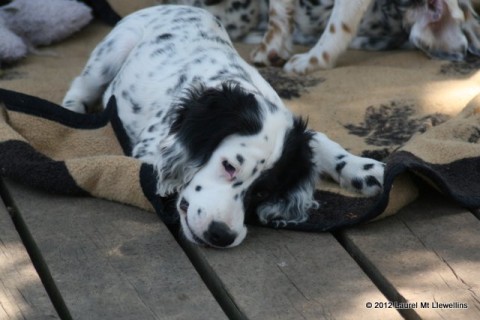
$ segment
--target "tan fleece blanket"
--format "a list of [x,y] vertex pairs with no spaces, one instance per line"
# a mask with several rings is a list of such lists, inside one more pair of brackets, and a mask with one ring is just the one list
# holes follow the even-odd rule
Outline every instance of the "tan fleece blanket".
[[[375,198],[364,198],[354,194],[348,194],[329,182],[321,184],[316,195],[321,205],[319,209],[311,212],[310,219],[306,223],[286,226],[291,229],[318,231],[332,230],[394,213],[415,199],[419,189],[425,186],[418,181],[426,181],[463,206],[472,209],[480,208],[480,96],[480,75],[477,71],[480,61],[454,62],[431,60],[418,51],[372,52],[349,51],[341,59],[335,69],[316,72],[308,76],[292,77],[275,68],[261,69],[261,72],[295,113],[308,117],[311,128],[325,133],[353,153],[387,161],[384,192]],[[130,145],[116,114],[114,100],[103,113],[94,115],[77,115],[57,106],[71,81],[82,69],[90,52],[112,27],[96,22],[65,42],[49,48],[50,55],[32,56],[14,66],[0,71],[0,96],[0,174],[52,192],[79,195],[89,195],[126,203],[156,212],[168,223],[176,223],[176,213],[173,206],[174,196],[169,199],[162,199],[155,194],[156,175],[153,168],[127,156]],[[120,1],[110,1],[114,9],[122,15],[149,4],[153,1],[136,1],[133,5]],[[251,46],[237,44],[238,49],[244,57],[248,57]]]

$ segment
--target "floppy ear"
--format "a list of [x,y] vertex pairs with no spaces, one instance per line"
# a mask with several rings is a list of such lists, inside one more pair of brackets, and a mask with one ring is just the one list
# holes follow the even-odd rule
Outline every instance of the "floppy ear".
[[252,135],[261,131],[263,118],[261,109],[253,94],[245,92],[239,85],[225,83],[219,88],[208,88],[202,87],[188,90],[186,95],[172,111],[173,120],[169,135],[159,146],[160,158],[157,165],[160,177],[158,189],[161,194],[181,190],[182,186],[189,182],[197,171],[208,161],[215,150],[224,139],[231,135]]
[[308,219],[308,209],[314,208],[318,205],[314,198],[315,183],[318,179],[314,161],[314,148],[313,144],[314,132],[307,129],[307,122],[300,118],[294,118],[293,127],[286,132],[282,153],[273,166],[262,174],[250,189],[247,200],[247,210],[256,212],[260,221],[264,223],[275,220],[276,221],[300,222]]
[[468,46],[468,41],[462,30],[462,24],[465,18],[458,4],[458,0],[436,0],[432,1],[428,1],[423,5],[408,9],[405,14],[404,19],[404,24],[411,29],[409,39],[416,47],[422,50],[432,57],[451,60],[461,60],[465,57]]

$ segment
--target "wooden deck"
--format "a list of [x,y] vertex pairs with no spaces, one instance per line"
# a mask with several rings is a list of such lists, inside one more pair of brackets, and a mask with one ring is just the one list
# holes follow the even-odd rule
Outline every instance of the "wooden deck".
[[60,197],[29,189],[9,181],[3,181],[1,189],[2,202],[0,209],[0,319],[296,319],[480,319],[480,216],[457,207],[438,195],[427,194],[395,216],[384,220],[334,234],[315,234],[250,227],[247,239],[239,247],[228,250],[201,248],[174,237],[155,215],[130,207],[97,199]]

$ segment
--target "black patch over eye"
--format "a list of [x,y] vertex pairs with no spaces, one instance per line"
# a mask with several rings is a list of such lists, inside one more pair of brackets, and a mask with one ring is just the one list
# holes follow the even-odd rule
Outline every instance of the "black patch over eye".
[[191,86],[184,94],[169,114],[173,122],[170,128],[169,134],[176,134],[179,142],[186,148],[189,160],[197,166],[202,166],[207,162],[220,143],[227,137],[235,134],[241,136],[253,135],[259,133],[263,127],[263,111],[254,95],[243,90],[240,85],[232,82],[223,82],[221,88],[210,88],[196,84]]

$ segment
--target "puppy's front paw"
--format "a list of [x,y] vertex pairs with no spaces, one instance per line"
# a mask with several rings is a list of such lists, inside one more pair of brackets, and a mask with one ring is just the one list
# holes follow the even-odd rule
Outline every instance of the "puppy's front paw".
[[348,156],[341,156],[337,157],[336,170],[339,175],[339,183],[342,188],[362,194],[366,196],[373,196],[379,193],[383,190],[384,166],[384,163],[371,159],[350,155]]
[[312,72],[316,70],[324,69],[328,69],[334,66],[330,61],[330,57],[325,52],[321,57],[317,57],[317,56],[309,52],[301,54],[296,54],[285,64],[284,69],[287,73],[303,75]]
[[280,67],[285,64],[287,58],[282,57],[275,49],[268,50],[264,45],[262,45],[255,49],[251,53],[251,60],[253,64],[260,67],[267,66],[273,66]]
[[291,55],[289,50],[285,47],[280,46],[278,49],[276,46],[270,45],[265,45],[263,42],[261,45],[252,51],[250,57],[253,64],[257,66],[269,66],[282,67]]

